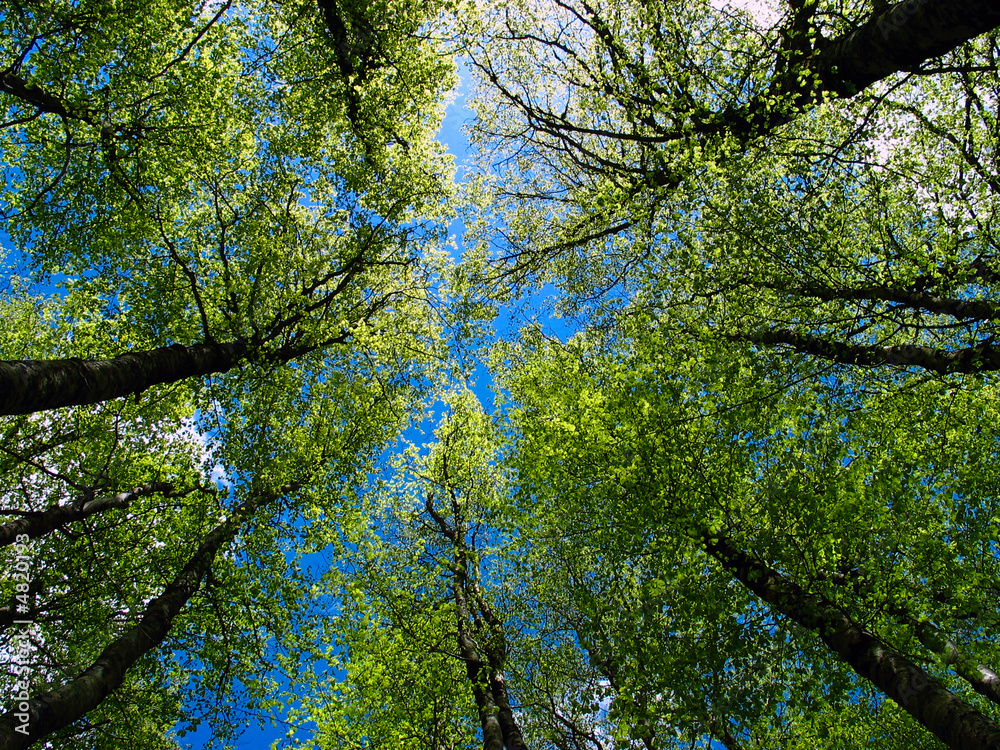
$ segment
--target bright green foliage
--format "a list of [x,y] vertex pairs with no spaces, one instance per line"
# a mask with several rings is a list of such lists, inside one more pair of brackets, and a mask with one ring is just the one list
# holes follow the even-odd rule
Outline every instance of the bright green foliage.
[[[306,688],[295,693],[303,708],[292,713],[292,722],[301,717],[317,723],[317,731],[302,742],[306,747],[400,748],[418,746],[441,748],[475,748],[476,709],[456,639],[457,604],[454,590],[459,573],[453,569],[455,546],[442,536],[426,506],[446,505],[458,495],[468,526],[464,542],[474,568],[463,572],[476,577],[489,575],[477,562],[502,553],[490,545],[486,515],[495,510],[501,480],[492,464],[489,421],[468,394],[459,394],[450,401],[450,410],[436,431],[438,442],[423,447],[412,445],[399,455],[394,473],[379,478],[335,508],[316,508],[311,535],[325,547],[333,563],[316,589],[318,611],[311,622],[293,638],[311,660],[300,667]],[[494,589],[489,584],[486,595],[493,599]]]
[[[427,285],[436,263],[423,257],[432,229],[424,225],[440,213],[451,170],[431,136],[451,79],[447,64],[426,44],[410,44],[414,30],[387,25],[388,8],[375,13],[372,44],[385,59],[360,94],[381,119],[351,123],[345,96],[332,95],[331,89],[359,85],[343,81],[323,25],[311,4],[219,6],[56,6],[46,14],[11,9],[6,17],[14,32],[4,39],[8,57],[22,58],[16,76],[31,90],[16,100],[6,96],[8,126],[0,131],[10,170],[3,202],[15,241],[41,271],[64,273],[104,300],[110,314],[122,317],[143,347],[172,342],[246,340],[258,348],[255,358],[285,357],[305,347],[324,346],[362,322],[383,325],[376,314]],[[433,17],[432,7],[420,18],[412,6],[413,25]],[[387,122],[407,122],[406,130],[389,132]]]
[[[288,485],[297,489],[255,513],[220,554],[158,651],[137,662],[118,691],[83,720],[51,736],[58,746],[172,747],[172,729],[211,717],[216,737],[229,742],[238,734],[245,711],[257,712],[275,692],[276,641],[299,631],[309,606],[311,579],[295,562],[294,546],[308,536],[308,508],[325,507],[335,517],[340,493],[364,480],[380,450],[410,419],[443,356],[441,326],[430,305],[448,267],[440,221],[449,215],[451,160],[433,139],[453,77],[453,64],[430,39],[440,8],[426,3],[397,2],[341,7],[331,17],[313,3],[54,3],[0,9],[4,179],[0,201],[7,233],[35,282],[58,281],[59,296],[34,300],[20,281],[4,297],[3,360],[106,358],[165,345],[238,342],[247,348],[246,364],[205,382],[180,381],[130,399],[7,420],[0,466],[5,520],[53,506],[136,491],[127,508],[110,507],[29,542],[33,652],[28,690],[32,696],[72,679],[142,616],[147,603],[167,587],[210,532],[246,500]],[[1,607],[16,593],[13,578],[0,590]],[[351,72],[343,61],[345,47],[356,58]],[[347,31],[330,28],[339,17]]]
[[[134,622],[144,605],[170,581],[209,530],[251,491],[308,477],[309,487],[265,514],[243,532],[233,550],[218,558],[199,598],[176,625],[162,653],[138,664],[125,686],[89,717],[83,729],[94,747],[167,746],[175,724],[211,717],[218,736],[231,740],[244,722],[236,719],[274,693],[272,640],[293,629],[297,612],[307,607],[310,582],[285,561],[301,535],[301,508],[333,504],[338,492],[366,477],[376,450],[395,434],[411,408],[417,391],[407,377],[367,374],[355,364],[353,379],[333,374],[321,381],[303,367],[278,371],[268,379],[246,378],[239,392],[231,387],[222,398],[201,399],[206,411],[193,413],[192,393],[183,384],[149,398],[17,418],[7,424],[1,460],[5,512],[33,511],[160,483],[162,490],[134,498],[126,509],[112,508],[28,543],[32,635],[31,694],[60,683],[89,666],[110,640]],[[32,313],[49,313],[52,329],[36,330],[31,348],[15,343],[7,357],[44,356],[59,352],[44,336],[63,337],[60,299],[37,303]],[[15,601],[15,578],[5,580],[0,596],[4,606]],[[87,346],[88,327],[74,329],[75,345]],[[23,630],[6,619],[5,638]],[[121,715],[135,712],[143,718],[121,724]],[[4,559],[13,568],[14,547],[7,547]],[[25,320],[25,328],[39,318],[10,316],[9,321]],[[113,330],[106,321],[98,329]]]
[[[703,550],[721,537],[788,580],[841,606],[857,625],[918,661],[989,715],[991,709],[942,660],[948,653],[916,643],[936,626],[976,654],[967,664],[997,664],[992,646],[997,484],[992,372],[1000,363],[995,345],[996,61],[993,35],[951,49],[943,40],[925,60],[917,50],[945,25],[923,26],[922,14],[955,11],[945,2],[893,9],[852,3],[788,3],[770,19],[708,3],[560,2],[487,8],[467,32],[478,81],[474,135],[488,173],[476,186],[481,206],[471,264],[492,291],[553,282],[560,311],[579,315],[590,328],[564,345],[534,330],[494,359],[510,402],[520,523],[534,539],[525,578],[555,581],[544,588],[561,617],[609,681],[623,682],[622,698],[603,692],[617,739],[638,744],[718,741],[730,748],[825,742],[909,746],[921,730],[880,702],[860,701],[860,681],[816,637],[761,605]],[[858,726],[834,739],[823,717],[830,711],[852,711]],[[879,46],[904,40],[915,57],[897,68]],[[712,651],[681,645],[687,635],[718,639]],[[895,24],[894,10],[914,18]]]
[[[789,349],[846,364],[913,366],[936,372],[980,372],[1000,365],[992,339],[997,318],[994,226],[998,186],[996,127],[997,78],[995,40],[988,35],[946,53],[940,61],[912,62],[922,76],[891,76],[873,83],[858,71],[859,60],[877,64],[877,52],[848,30],[874,21],[862,3],[789,3],[769,21],[703,1],[647,5],[618,1],[602,3],[517,4],[517,11],[484,11],[481,26],[470,31],[471,56],[480,75],[474,133],[484,163],[496,167],[481,188],[493,198],[478,227],[477,262],[500,261],[482,273],[516,284],[550,281],[560,288],[563,308],[587,314],[645,309],[689,337],[715,336]],[[901,37],[918,29],[917,21],[897,29]],[[502,244],[490,233],[498,222],[504,229]],[[847,75],[856,75],[858,86],[843,85]],[[797,65],[805,77],[788,78]],[[918,47],[917,37],[899,43]]]
[[[17,583],[29,582],[28,611],[3,618],[3,636],[6,649],[15,634],[30,633],[32,642],[27,683],[32,695],[48,684],[57,684],[90,665],[109,637],[127,623],[171,574],[185,548],[178,543],[197,536],[216,505],[207,478],[203,445],[195,431],[189,390],[178,387],[139,404],[120,402],[97,407],[8,419],[5,425],[0,468],[0,489],[5,522],[18,520],[18,511],[41,511],[56,505],[77,504],[146,486],[163,485],[163,490],[133,498],[127,509],[112,508],[27,543],[26,579],[5,577],[0,598],[7,607],[17,606]],[[106,708],[114,715],[136,715],[122,726],[104,727],[101,747],[128,747],[137,742],[152,747],[168,747],[165,738],[180,712],[180,697],[162,665],[150,660]],[[59,353],[68,340],[84,348],[113,327],[106,323],[66,327],[72,316],[72,300],[22,298],[4,306],[11,335],[4,337],[4,358],[44,357]],[[8,572],[15,569],[15,547],[2,550]],[[26,628],[10,621],[27,618],[37,623]],[[108,723],[103,715],[89,716],[91,724]],[[9,693],[15,676],[7,673],[4,684]]]
[[[834,710],[853,701],[857,677],[835,663],[815,637],[768,613],[702,553],[702,534],[724,534],[791,579],[840,603],[855,620],[906,652],[914,648],[912,622],[924,618],[961,628],[961,640],[988,663],[995,660],[990,633],[996,625],[982,597],[991,598],[997,569],[995,553],[997,483],[994,420],[981,413],[993,401],[930,379],[893,394],[846,374],[797,384],[778,362],[715,359],[709,350],[701,357],[642,326],[638,336],[582,337],[564,345],[534,335],[505,356],[505,383],[512,391],[520,501],[536,520],[539,538],[561,540],[536,547],[537,568],[556,578],[568,595],[561,605],[564,621],[572,624],[594,664],[619,674],[627,700],[620,711],[632,732],[642,731],[644,721],[665,721],[657,736],[675,726],[691,739],[707,733],[722,739],[712,721],[722,719],[742,746],[769,746],[762,731],[795,732],[798,711]],[[941,673],[953,689],[968,693],[961,681]],[[979,429],[963,429],[974,413]]]
[[[176,748],[187,730],[208,720],[218,745],[233,745],[248,716],[288,723],[288,746],[307,748],[691,748],[936,748],[917,721],[836,657],[827,634],[795,623],[711,551],[723,541],[765,567],[779,584],[794,583],[916,663],[987,716],[996,709],[969,686],[995,665],[1000,484],[995,382],[997,143],[996,11],[981,0],[957,23],[958,3],[926,0],[890,29],[891,11],[873,2],[787,2],[769,20],[711,2],[503,2],[476,8],[448,0],[155,2],[49,0],[0,6],[0,208],[19,269],[0,297],[0,360],[106,359],[171,345],[236,345],[237,362],[204,378],[176,378],[126,398],[9,418],[0,427],[0,522],[41,524],[41,510],[59,518],[30,540],[31,696],[71,683],[130,632],[220,529],[228,533],[163,637],[132,664],[108,698],[44,739],[53,747]],[[464,189],[475,245],[457,270],[446,253],[446,223],[457,214],[453,158],[433,139],[456,76],[456,50],[477,76],[473,133],[481,167]],[[523,291],[553,282],[559,313],[579,314],[582,331],[562,342],[529,325],[507,344],[484,340],[484,318]],[[457,380],[469,369],[472,343],[489,347],[500,407],[490,416]],[[0,580],[0,648],[11,651],[19,578]],[[427,445],[405,431],[445,405]],[[8,544],[0,554],[14,571],[20,548]],[[15,693],[13,670],[0,683]]]

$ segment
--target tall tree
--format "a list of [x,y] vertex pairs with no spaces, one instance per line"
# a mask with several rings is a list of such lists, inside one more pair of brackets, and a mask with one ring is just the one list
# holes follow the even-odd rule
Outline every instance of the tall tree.
[[[10,173],[0,204],[17,248],[39,273],[68,275],[65,282],[126,327],[132,338],[51,362],[13,361],[1,366],[5,413],[17,414],[138,394],[154,385],[227,372],[239,364],[268,367],[340,346],[362,329],[398,328],[385,314],[410,304],[402,320],[419,321],[419,296],[442,266],[432,248],[440,233],[431,226],[447,193],[448,165],[432,135],[441,97],[451,83],[449,64],[427,41],[415,44],[417,27],[434,19],[435,7],[410,4],[407,24],[389,25],[382,9],[369,8],[372,41],[384,58],[377,74],[341,87],[336,97],[327,89],[343,74],[317,7],[305,4],[147,7],[117,6],[107,12],[56,3],[48,13],[13,8],[4,17],[10,28],[0,52],[11,60],[2,93],[6,116],[0,132]],[[372,115],[365,129],[350,121],[351,99],[362,95]]]
[[[0,370],[4,447],[0,469],[3,519],[14,540],[3,555],[27,569],[2,583],[5,649],[21,644],[24,684],[5,674],[4,688],[28,691],[29,736],[57,746],[175,746],[174,725],[211,714],[217,737],[229,741],[237,730],[229,709],[262,710],[272,683],[273,641],[305,606],[308,576],[288,564],[285,553],[301,536],[310,492],[330,496],[357,481],[416,408],[443,346],[433,296],[448,265],[438,221],[448,214],[450,163],[433,137],[454,66],[426,33],[439,8],[419,2],[351,7],[356,21],[370,31],[381,62],[361,81],[342,69],[322,10],[313,2],[109,4],[98,2],[9,4],[0,10],[3,180],[0,203],[17,270],[8,293]],[[260,492],[301,481],[306,466],[310,485],[241,520]],[[13,713],[4,721],[15,744],[25,738]],[[48,300],[30,292],[52,286],[59,292]]]
[[[479,241],[448,294],[444,220],[452,213],[451,160],[433,137],[454,72],[440,15],[453,5],[406,0],[172,3],[46,2],[0,8],[0,151],[5,164],[0,206],[20,269],[1,300],[5,331],[0,344],[0,537],[14,576],[0,583],[0,642],[31,675],[3,677],[18,706],[1,720],[12,747],[40,738],[53,746],[174,747],[173,725],[213,714],[216,739],[232,739],[232,711],[264,712],[289,681],[299,699],[289,720],[315,723],[310,745],[581,748],[936,746],[925,727],[954,746],[996,745],[990,710],[997,567],[996,350],[997,12],[989,3],[788,2],[771,21],[706,2],[501,3],[455,21],[480,80],[475,138],[492,170],[469,183],[493,191],[476,230]],[[494,367],[508,392],[509,419],[497,431],[467,395],[456,398],[432,445],[407,451],[390,477],[382,453],[456,371],[443,327],[505,300],[531,283],[552,280],[564,291],[560,312],[594,313],[592,329],[563,345],[529,329],[521,346],[496,347]],[[468,293],[482,277],[496,282],[485,301]],[[855,719],[851,729],[835,727],[837,711]],[[491,243],[503,262],[486,269]]]
[[[576,587],[595,592],[577,600],[593,654],[612,663],[632,657],[621,635],[596,626],[595,612],[615,611],[616,605],[590,583],[610,576],[600,571],[628,565],[644,572],[633,595],[641,601],[653,590],[683,590],[685,574],[698,578],[717,617],[736,617],[748,639],[761,638],[775,646],[788,637],[813,674],[802,684],[784,664],[761,685],[747,679],[742,687],[764,698],[769,713],[782,708],[784,695],[817,692],[807,701],[848,701],[855,678],[835,661],[841,658],[951,746],[989,746],[989,708],[945,669],[909,662],[915,678],[876,670],[860,661],[863,649],[905,666],[904,655],[921,650],[909,624],[898,621],[896,602],[907,602],[925,617],[967,622],[975,647],[991,652],[981,635],[993,622],[977,601],[992,596],[990,537],[995,521],[991,487],[997,476],[984,464],[962,466],[969,456],[988,455],[991,436],[960,428],[969,408],[980,409],[982,394],[943,389],[934,380],[893,394],[838,377],[804,382],[794,363],[732,358],[722,352],[692,351],[689,343],[651,335],[640,323],[636,336],[591,334],[565,346],[535,334],[526,350],[504,350],[505,381],[514,396],[515,458],[525,512],[539,519],[541,534],[566,540],[559,567],[568,572],[592,555],[594,568],[575,573]],[[751,607],[726,593],[729,575],[771,608],[771,624],[757,632]],[[687,690],[680,671],[655,664],[661,653],[653,647],[639,663],[664,680],[650,694]],[[648,615],[669,634],[698,622],[681,614],[691,604],[663,604]],[[754,720],[730,703],[728,730],[741,744],[754,745]],[[965,724],[955,715],[933,717],[935,694],[972,717]],[[704,709],[688,731],[719,732],[708,719],[720,713]],[[666,661],[695,665],[705,658],[682,648]],[[853,560],[870,572],[865,586],[844,585],[852,579]],[[704,573],[706,552],[727,574],[716,580]],[[656,565],[663,548],[691,561]],[[735,656],[746,645],[727,645]],[[947,595],[962,589],[964,602]],[[626,680],[642,673],[629,667]]]
[[[24,643],[21,675],[10,674],[8,688],[20,683],[51,706],[65,681],[69,694],[87,696],[60,713],[59,720],[31,715],[36,735],[53,730],[47,741],[74,744],[82,733],[97,747],[114,747],[115,740],[130,733],[114,717],[144,700],[143,689],[162,691],[164,705],[150,704],[151,732],[168,733],[177,721],[197,723],[197,714],[185,717],[180,708],[182,699],[194,710],[205,690],[210,690],[215,728],[223,739],[235,730],[225,708],[260,709],[270,687],[268,643],[292,622],[309,595],[308,582],[285,564],[285,551],[301,537],[303,507],[321,497],[337,496],[366,475],[385,440],[393,435],[411,409],[416,385],[373,377],[337,378],[334,372],[327,381],[310,383],[311,402],[297,397],[302,384],[284,381],[256,384],[251,394],[229,396],[240,408],[217,399],[229,422],[210,436],[189,430],[193,463],[180,478],[195,483],[190,492],[135,493],[127,513],[64,518],[59,531],[30,539],[25,533],[8,549],[12,560],[23,561],[24,577],[5,581],[4,589],[21,608],[2,636],[8,648]],[[141,456],[165,469],[182,458],[183,436],[167,432],[159,445],[148,426]],[[56,496],[60,483],[77,481],[86,468],[60,464],[57,454],[37,457],[36,464],[47,473],[34,484]],[[109,682],[91,695],[74,677],[93,683],[91,666],[103,675],[102,658],[122,652]],[[295,497],[275,496],[266,508],[254,501],[261,483],[298,484]],[[111,467],[139,471],[143,465],[119,446]],[[15,474],[4,498],[8,504],[24,502]],[[149,614],[150,601],[166,597],[166,613]],[[132,627],[149,636],[138,651]],[[141,424],[141,418],[119,424],[126,433]],[[20,597],[22,579],[30,590]],[[14,518],[34,517],[29,511]]]
[[163,591],[146,606],[140,621],[105,648],[93,665],[76,678],[43,694],[19,702],[18,706],[0,717],[0,748],[22,748],[47,735],[77,721],[99,706],[106,696],[121,685],[129,668],[149,651],[160,646],[167,635],[174,620],[187,602],[197,591],[222,547],[231,542],[243,524],[261,508],[300,488],[304,482],[296,482],[276,490],[263,489],[255,492],[235,509],[232,516],[208,533],[186,565]]
[[[363,501],[357,517],[328,531],[350,550],[350,562],[341,562],[327,573],[328,592],[346,591],[332,608],[344,612],[333,620],[334,631],[347,630],[339,653],[325,653],[324,659],[336,658],[345,673],[320,686],[302,717],[320,725],[312,744],[321,746],[331,736],[362,734],[378,747],[399,747],[417,742],[435,747],[473,747],[470,736],[478,730],[481,747],[493,750],[523,750],[527,747],[515,698],[520,686],[508,684],[512,634],[501,607],[506,603],[497,575],[505,563],[498,556],[489,522],[499,509],[504,485],[503,470],[494,463],[495,447],[490,420],[469,392],[447,395],[448,410],[435,430],[435,442],[421,447],[411,445],[399,458],[394,476],[380,480]],[[383,707],[374,718],[352,705],[364,693],[363,706]],[[421,704],[400,687],[416,678]],[[336,692],[338,701],[323,697],[325,691]],[[427,673],[429,679],[411,675],[415,669]],[[388,716],[395,726],[382,726]],[[320,644],[329,639],[317,633]]]
[[[561,287],[567,309],[587,313],[630,306],[657,310],[661,319],[689,337],[718,335],[758,347],[775,347],[851,366],[917,368],[937,373],[994,371],[1000,361],[993,339],[994,213],[997,198],[995,8],[969,22],[957,3],[780,3],[769,18],[697,1],[650,8],[631,2],[555,3],[487,13],[470,34],[471,55],[480,74],[474,134],[495,177],[482,178],[496,201],[481,234],[481,256],[499,258],[500,266],[486,275],[521,283],[552,281]],[[493,225],[502,227],[499,241],[490,234]]]

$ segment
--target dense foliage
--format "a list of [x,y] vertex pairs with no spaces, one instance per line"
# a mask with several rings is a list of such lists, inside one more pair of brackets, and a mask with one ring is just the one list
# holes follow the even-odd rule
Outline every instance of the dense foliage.
[[[486,4],[402,0],[236,1],[44,0],[0,3],[0,203],[7,257],[0,300],[0,536],[7,573],[0,581],[0,648],[7,713],[0,716],[0,747],[178,748],[193,728],[225,747],[249,724],[276,720],[289,747],[609,750],[613,748],[999,748],[1000,492],[997,212],[1000,207],[1000,11],[992,2],[803,0],[738,8],[710,1],[516,0]],[[472,82],[469,159],[461,180],[436,134],[461,66]],[[463,257],[452,257],[448,225],[460,215],[468,229]],[[493,394],[471,380],[476,369],[493,380]]]

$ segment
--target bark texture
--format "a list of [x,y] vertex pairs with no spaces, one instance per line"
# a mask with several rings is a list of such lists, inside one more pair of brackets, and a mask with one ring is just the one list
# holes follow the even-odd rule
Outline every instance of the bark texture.
[[[928,60],[944,55],[968,41],[993,30],[1000,24],[1000,5],[992,0],[961,2],[957,0],[905,0],[873,14],[852,31],[832,39],[820,39],[814,50],[804,49],[793,53],[794,62],[775,78],[765,95],[740,108],[732,108],[702,122],[695,130],[711,133],[724,131],[745,136],[759,136],[794,119],[800,113],[823,99],[852,97],[879,81],[900,72],[914,71]],[[802,37],[808,29],[805,24],[800,28],[789,30]]]
[[128,491],[87,501],[80,504],[55,505],[42,511],[28,512],[18,518],[0,525],[0,546],[13,544],[17,536],[23,534],[33,539],[43,536],[67,524],[113,508],[127,508],[131,501],[139,497],[156,493],[170,493],[175,487],[169,483],[154,483],[149,485],[134,488]]
[[498,718],[498,708],[493,698],[492,691],[485,688],[489,678],[484,674],[487,670],[486,665],[480,654],[475,642],[470,636],[461,618],[469,616],[460,604],[458,613],[460,630],[458,638],[459,652],[464,662],[478,712],[484,740],[484,750],[504,750],[504,741],[503,730]]
[[906,0],[876,13],[856,30],[823,44],[813,66],[827,90],[847,97],[897,72],[913,70],[925,61],[943,55],[968,41],[993,30],[1000,24],[1000,5],[993,0]]
[[[528,750],[511,706],[504,676],[507,648],[503,624],[493,611],[477,580],[468,572],[476,566],[465,537],[466,527],[457,496],[451,492],[453,523],[435,509],[433,493],[427,496],[425,508],[452,547],[453,561],[450,565],[452,576],[452,588],[456,603],[459,654],[464,661],[478,711],[484,738],[484,750]],[[447,461],[445,461],[445,483],[448,483]]]
[[745,334],[729,334],[728,339],[767,346],[787,346],[800,353],[816,356],[843,364],[864,367],[875,367],[889,365],[901,367],[916,367],[941,374],[952,373],[972,374],[1000,370],[1000,348],[989,342],[973,347],[951,350],[945,350],[924,346],[904,344],[887,346],[852,344],[828,340],[819,336],[783,329]]
[[187,346],[177,344],[146,351],[128,353],[108,360],[89,360],[77,359],[0,361],[0,415],[27,414],[60,407],[92,404],[140,393],[151,386],[177,382],[184,379],[229,371],[247,355],[247,347],[242,342],[214,343]]
[[953,750],[987,750],[1000,748],[1000,726],[952,693],[899,652],[891,648],[856,624],[834,603],[821,596],[810,593],[732,545],[725,537],[707,534],[703,537],[706,551],[747,588],[775,609],[809,630],[817,632],[825,644],[859,674],[881,690]]

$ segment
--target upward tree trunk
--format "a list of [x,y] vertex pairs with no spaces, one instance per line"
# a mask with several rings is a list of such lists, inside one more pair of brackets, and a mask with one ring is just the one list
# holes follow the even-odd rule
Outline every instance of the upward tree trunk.
[[747,588],[773,607],[807,629],[815,631],[829,648],[861,675],[889,696],[921,724],[954,750],[995,750],[1000,747],[1000,726],[949,691],[905,657],[856,624],[836,605],[823,597],[809,592],[735,547],[724,536],[705,534],[703,538],[707,552]]
[[[762,135],[792,120],[819,100],[853,96],[875,83],[896,73],[914,70],[928,60],[938,57],[979,36],[988,33],[1000,25],[1000,5],[993,0],[905,0],[873,14],[854,30],[830,40],[820,40],[814,49],[798,53],[798,59],[773,81],[765,95],[738,108],[730,108],[698,125],[695,130],[712,133],[725,132],[746,137]],[[794,30],[803,36],[808,29]],[[774,96],[782,101],[775,107]]]
[[458,639],[459,653],[466,666],[467,676],[472,687],[473,696],[477,706],[484,741],[483,750],[504,750],[504,733],[498,718],[499,709],[488,686],[488,668],[481,656],[474,640],[468,632],[467,618],[468,612],[460,603],[457,611],[459,631]]
[[823,44],[811,68],[817,72],[825,88],[841,96],[849,96],[897,72],[912,70],[925,61],[942,55],[970,40],[994,29],[1000,24],[1000,5],[993,0],[905,0],[876,13],[856,30]]
[[465,664],[477,706],[484,738],[484,750],[528,750],[512,709],[504,677],[506,657],[506,641],[502,622],[493,612],[478,583],[468,571],[474,564],[467,545],[457,502],[453,504],[456,521],[453,526],[434,507],[432,493],[426,497],[425,508],[438,526],[442,534],[452,545],[454,560],[450,567],[453,578],[452,588],[456,603],[459,653]]
[[0,525],[0,547],[12,544],[20,534],[33,539],[43,536],[64,525],[113,508],[125,508],[136,498],[157,493],[171,493],[175,486],[170,483],[154,483],[149,485],[136,487],[128,491],[87,501],[81,504],[55,505],[44,510],[25,513],[18,518]]
[[78,677],[44,694],[21,701],[14,696],[15,708],[0,716],[0,750],[20,750],[47,735],[80,719],[96,707],[123,682],[127,671],[145,654],[159,646],[169,631],[173,620],[197,590],[219,551],[228,544],[251,516],[262,507],[301,487],[301,483],[292,483],[272,493],[261,493],[243,503],[228,520],[215,528],[207,535],[186,565],[162,593],[148,604],[139,623],[106,647],[95,663]]
[[0,415],[18,415],[67,406],[92,404],[140,393],[151,386],[176,382],[189,378],[227,372],[247,355],[247,346],[240,342],[187,345],[176,344],[147,351],[132,352],[107,360],[89,360],[77,359],[0,361]]

